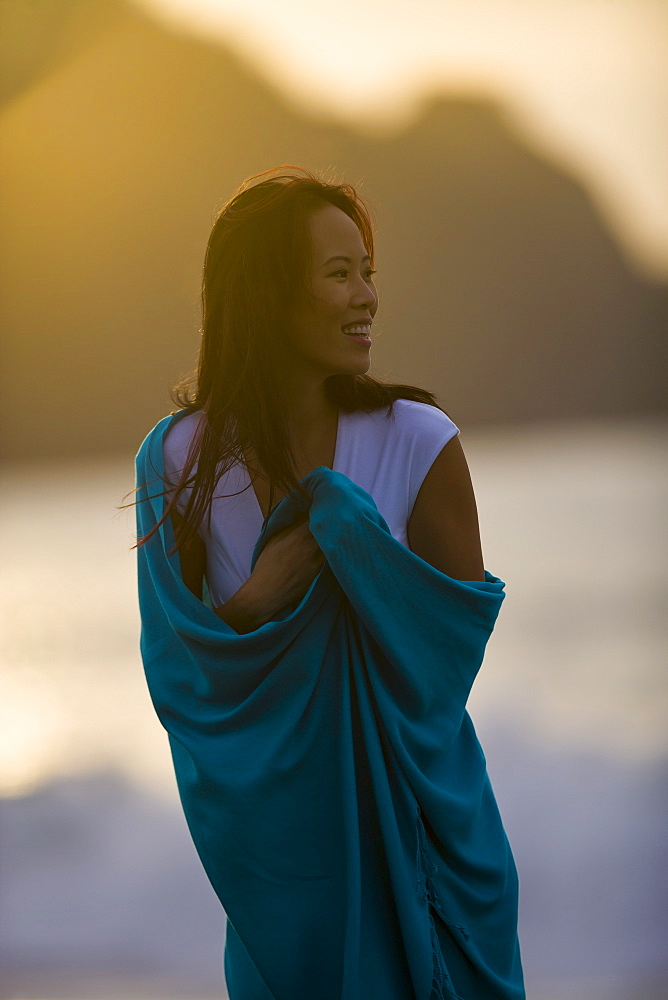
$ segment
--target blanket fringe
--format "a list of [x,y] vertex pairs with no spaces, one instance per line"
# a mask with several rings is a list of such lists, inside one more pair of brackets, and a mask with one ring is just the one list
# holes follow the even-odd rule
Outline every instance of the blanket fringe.
[[430,926],[432,957],[432,987],[429,1000],[463,1000],[454,989],[444,961],[437,934],[434,917],[434,910],[444,919],[443,911],[434,886],[433,877],[437,870],[430,851],[419,805],[417,811],[417,853],[416,864],[418,897],[427,904]]

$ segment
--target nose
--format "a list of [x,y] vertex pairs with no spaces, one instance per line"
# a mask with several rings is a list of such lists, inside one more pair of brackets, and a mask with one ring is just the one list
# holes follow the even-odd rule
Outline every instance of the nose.
[[361,275],[358,275],[354,290],[352,297],[352,304],[358,306],[363,306],[369,309],[373,314],[377,307],[378,298],[377,293],[372,285],[365,281]]

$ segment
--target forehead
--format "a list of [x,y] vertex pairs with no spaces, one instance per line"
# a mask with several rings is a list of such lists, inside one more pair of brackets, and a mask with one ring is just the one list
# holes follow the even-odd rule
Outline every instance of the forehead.
[[363,256],[366,252],[360,232],[356,224],[345,212],[333,205],[327,205],[312,212],[309,218],[309,227],[316,262],[338,253],[349,255],[353,252]]

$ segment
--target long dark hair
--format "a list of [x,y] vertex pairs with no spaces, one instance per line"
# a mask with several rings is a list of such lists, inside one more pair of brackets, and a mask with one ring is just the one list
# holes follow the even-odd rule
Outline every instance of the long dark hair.
[[[156,527],[136,544],[143,545],[171,512],[185,488],[192,488],[176,533],[176,544],[191,541],[206,513],[210,518],[211,502],[219,478],[235,463],[246,465],[245,453],[253,452],[270,483],[270,508],[275,490],[302,492],[291,447],[278,374],[286,341],[285,326],[292,305],[306,290],[311,258],[308,215],[328,201],[354,220],[374,267],[374,242],[371,210],[351,184],[329,182],[300,167],[285,165],[250,176],[218,213],[207,244],[203,271],[201,344],[197,369],[173,388],[172,399],[179,409],[202,412],[178,483],[173,486],[164,516]],[[437,406],[434,394],[418,387],[384,382],[368,375],[337,374],[325,380],[326,397],[343,411],[370,410],[387,407],[389,418],[395,398],[405,398]]]

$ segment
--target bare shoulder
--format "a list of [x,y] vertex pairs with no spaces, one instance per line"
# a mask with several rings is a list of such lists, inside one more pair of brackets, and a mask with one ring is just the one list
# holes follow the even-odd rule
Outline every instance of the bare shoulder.
[[455,434],[446,443],[437,456],[426,475],[418,495],[418,499],[433,492],[434,485],[438,483],[447,484],[450,490],[455,490],[460,493],[472,488],[469,466],[462,446],[459,434]]
[[442,448],[427,473],[420,488],[408,524],[408,539],[411,550],[439,570],[455,579],[484,581],[484,565],[479,530],[477,507],[469,469],[459,434],[455,434]]

